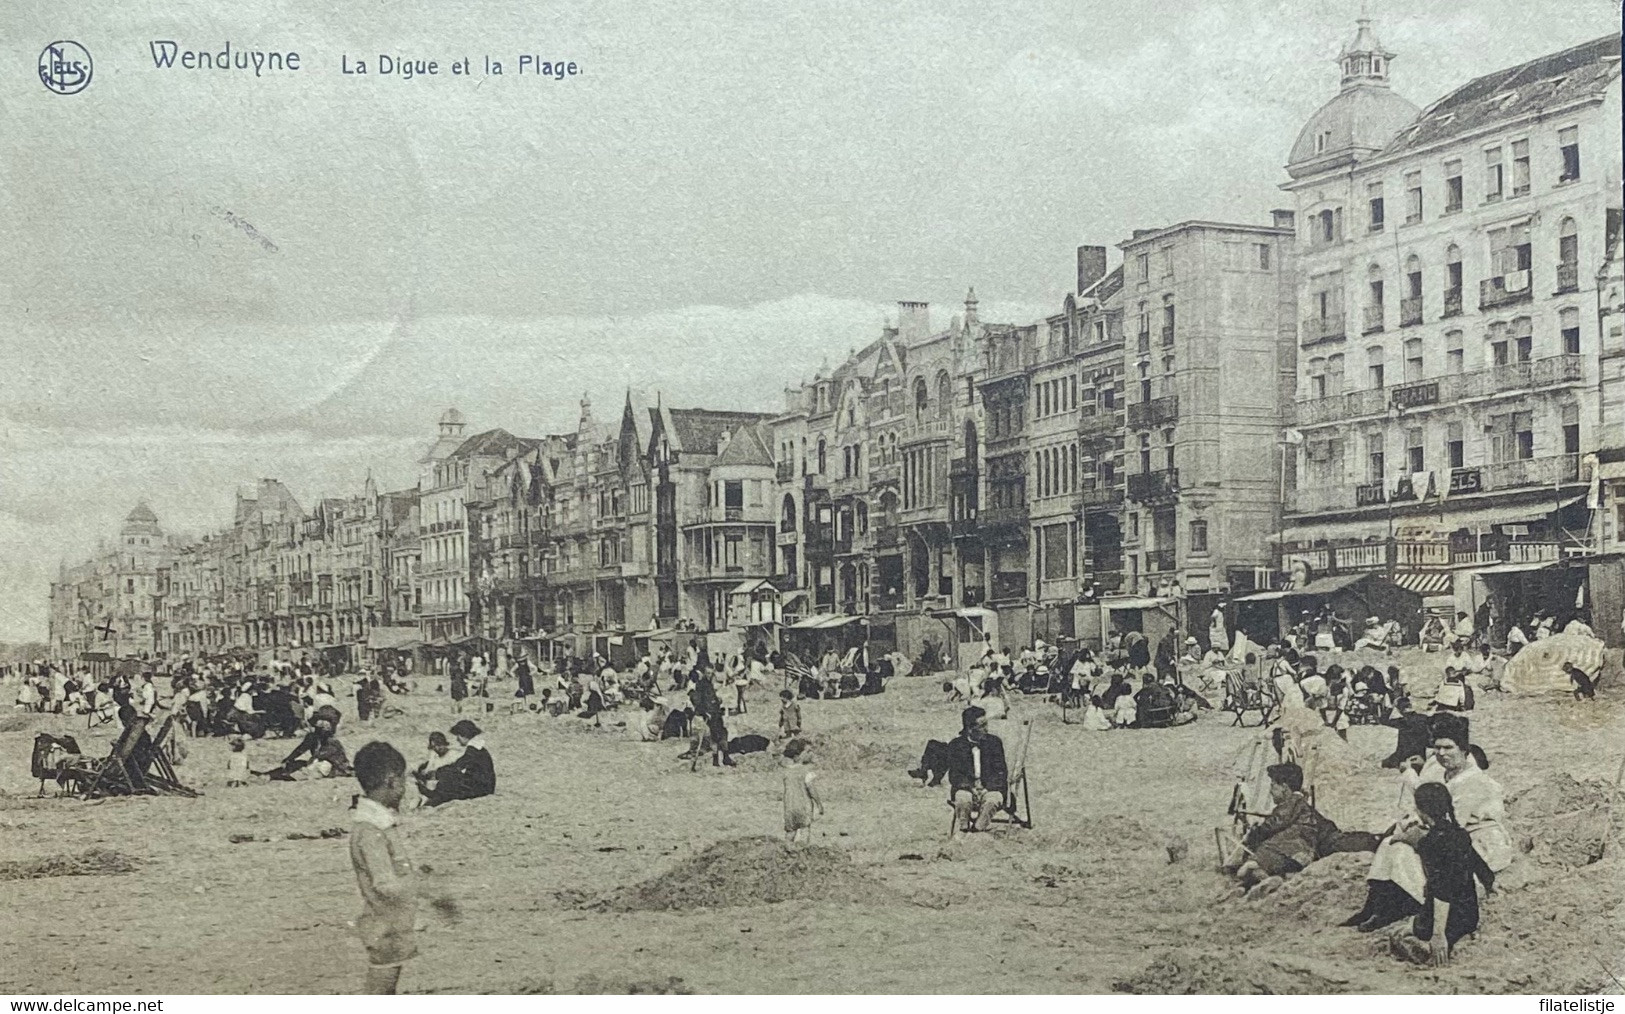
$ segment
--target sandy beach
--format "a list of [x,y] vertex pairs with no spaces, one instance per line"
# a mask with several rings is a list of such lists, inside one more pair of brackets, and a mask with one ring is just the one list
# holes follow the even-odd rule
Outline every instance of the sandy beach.
[[[1213,828],[1224,825],[1237,761],[1262,734],[1215,712],[1176,730],[1086,732],[1041,697],[1013,698],[1011,718],[993,724],[1014,760],[1024,721],[1034,723],[1029,759],[1033,829],[1006,826],[950,844],[944,788],[922,788],[906,774],[927,738],[950,739],[959,717],[935,678],[904,678],[878,697],[802,704],[828,811],[804,852],[783,849],[774,756],[743,756],[737,768],[689,770],[681,742],[641,744],[608,713],[603,727],[526,712],[478,714],[499,771],[496,796],[404,816],[405,839],[427,887],[459,902],[456,926],[424,906],[427,925],[401,982],[408,992],[1429,992],[1616,992],[1625,973],[1625,879],[1617,839],[1601,862],[1589,862],[1625,738],[1618,689],[1589,702],[1483,694],[1471,726],[1508,798],[1509,824],[1522,853],[1486,906],[1481,930],[1442,971],[1413,967],[1391,956],[1386,938],[1335,926],[1361,904],[1366,855],[1323,860],[1262,901],[1236,898],[1217,872]],[[226,741],[194,739],[180,773],[202,798],[38,799],[25,762],[36,731],[71,731],[99,755],[111,731],[85,732],[82,718],[7,713],[0,721],[0,863],[14,864],[106,850],[129,860],[130,873],[12,878],[0,893],[0,988],[7,992],[229,993],[348,992],[360,985],[364,955],[345,925],[360,909],[345,838],[320,833],[348,827],[353,779],[225,787]],[[1319,807],[1345,828],[1380,830],[1388,824],[1394,776],[1378,766],[1395,742],[1391,728],[1354,727],[1345,754],[1316,776]],[[428,685],[400,702],[405,715],[359,727],[349,706],[340,736],[351,752],[372,738],[388,739],[417,764],[428,732],[451,725],[450,705]],[[730,719],[731,734],[774,733],[774,694],[754,690],[749,714]],[[294,742],[264,739],[249,746],[256,769],[276,763]],[[1421,683],[1431,660],[1408,656]]]

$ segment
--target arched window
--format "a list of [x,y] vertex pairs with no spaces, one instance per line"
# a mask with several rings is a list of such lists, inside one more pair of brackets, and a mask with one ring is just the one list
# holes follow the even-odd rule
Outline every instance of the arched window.
[[1373,262],[1368,268],[1368,289],[1363,315],[1363,326],[1366,333],[1383,330],[1384,324],[1384,282],[1382,268]]
[[1327,386],[1328,382],[1326,374],[1326,361],[1324,357],[1316,357],[1309,360],[1306,374],[1309,384],[1309,392],[1312,397],[1318,399],[1327,397],[1330,393]]
[[951,379],[946,370],[938,372],[936,380],[939,414],[945,415],[949,413],[952,403],[952,396]]
[[822,438],[818,439],[816,454],[817,474],[825,474],[827,463],[827,449],[825,440]]
[[1407,289],[1407,297],[1414,299],[1420,298],[1422,291],[1422,267],[1418,255],[1412,254],[1405,259],[1405,270]]
[[1578,246],[1576,222],[1573,218],[1565,217],[1559,225],[1559,238],[1557,274],[1557,291],[1562,292],[1569,292],[1578,290]]
[[797,509],[793,495],[786,494],[783,499],[781,510],[781,532],[792,532],[796,530]]
[[1445,255],[1444,316],[1459,315],[1462,311],[1462,261],[1460,249],[1453,243],[1447,247]]
[[923,417],[928,407],[929,397],[928,386],[924,378],[917,378],[913,386],[916,417]]

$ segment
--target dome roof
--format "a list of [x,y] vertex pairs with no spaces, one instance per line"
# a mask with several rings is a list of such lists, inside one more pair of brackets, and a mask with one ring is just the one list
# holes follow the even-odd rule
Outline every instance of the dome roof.
[[1310,118],[1292,147],[1286,168],[1294,178],[1355,155],[1382,150],[1419,115],[1418,107],[1389,89],[1389,69],[1395,54],[1387,50],[1377,38],[1368,19],[1361,18],[1354,39],[1344,47],[1338,59],[1341,70],[1341,91]]
[[127,516],[121,530],[121,534],[158,534],[160,530],[157,516],[145,502],[139,502]]
[[465,419],[462,413],[454,407],[448,409],[442,416],[440,420],[440,426],[460,426],[465,424]]
[[1304,126],[1292,148],[1288,163],[1289,167],[1330,158],[1354,150],[1376,151],[1386,147],[1420,112],[1419,107],[1386,87],[1370,85],[1360,85],[1341,92],[1320,108]]

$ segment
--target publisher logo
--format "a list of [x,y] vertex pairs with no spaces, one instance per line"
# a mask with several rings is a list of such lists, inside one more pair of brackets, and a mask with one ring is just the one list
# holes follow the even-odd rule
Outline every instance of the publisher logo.
[[71,95],[82,91],[91,81],[93,70],[92,58],[87,50],[76,42],[63,40],[50,43],[40,54],[38,66],[39,78],[46,88],[59,95]]

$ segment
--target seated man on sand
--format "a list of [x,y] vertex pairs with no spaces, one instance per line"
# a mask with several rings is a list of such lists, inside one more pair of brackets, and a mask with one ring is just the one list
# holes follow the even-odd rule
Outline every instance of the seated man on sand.
[[972,706],[962,712],[962,732],[948,744],[948,774],[951,800],[954,810],[953,836],[957,837],[966,830],[987,831],[993,815],[1003,805],[1008,788],[1008,775],[1002,741],[987,731],[987,717],[983,709]]

